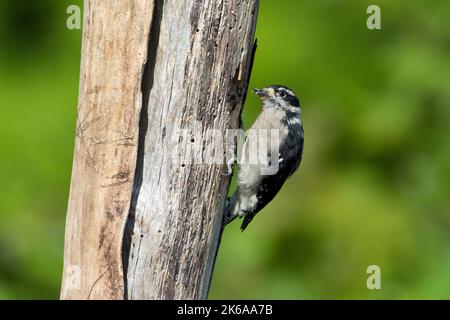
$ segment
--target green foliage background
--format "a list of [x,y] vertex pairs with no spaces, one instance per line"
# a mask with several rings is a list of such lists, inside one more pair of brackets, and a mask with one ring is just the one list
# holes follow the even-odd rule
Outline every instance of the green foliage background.
[[[225,230],[210,294],[212,299],[263,298],[287,299],[342,298],[450,298],[450,44],[449,1],[359,1],[327,0],[305,1],[294,0],[274,1],[262,0],[257,33],[259,44],[251,85],[255,88],[275,83],[291,86],[302,99],[306,135],[304,158],[301,168],[288,182],[281,193],[254,221],[245,233],[240,233],[237,222]],[[58,298],[62,267],[64,224],[71,170],[78,87],[81,32],[65,29],[66,9],[69,4],[81,4],[80,0],[56,0],[24,1],[2,0],[0,7],[0,298]],[[371,31],[366,28],[366,9],[369,4],[379,4],[382,9],[382,31]],[[366,288],[366,268],[373,264],[380,265],[382,273],[382,290],[371,291]],[[260,110],[257,99],[250,95],[244,111],[244,123],[247,128]]]

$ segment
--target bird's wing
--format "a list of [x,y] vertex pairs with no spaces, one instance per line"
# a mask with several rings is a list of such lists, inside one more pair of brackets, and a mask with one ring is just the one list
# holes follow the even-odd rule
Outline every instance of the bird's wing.
[[277,173],[273,175],[268,175],[263,178],[257,193],[257,200],[258,198],[257,206],[253,212],[248,212],[245,216],[241,226],[242,232],[247,227],[257,213],[261,210],[274,198],[281,188],[286,180],[296,171],[300,164],[303,150],[303,134],[297,139],[288,139],[286,142],[287,146],[282,146],[279,150],[285,150],[284,154],[279,155],[280,162],[279,163],[279,169]]

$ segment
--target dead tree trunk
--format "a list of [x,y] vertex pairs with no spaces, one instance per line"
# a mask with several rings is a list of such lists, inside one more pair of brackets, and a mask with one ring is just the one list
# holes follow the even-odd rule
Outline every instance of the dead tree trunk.
[[[258,0],[119,0],[115,1],[85,0],[85,8],[80,90],[75,153],[66,226],[64,269],[61,299],[206,299],[222,227],[222,213],[230,181],[223,158],[221,164],[207,162],[208,155],[223,154],[226,129],[238,127],[240,113],[248,85],[258,5]],[[194,133],[187,143],[180,143],[179,129]],[[223,141],[216,141],[211,129],[221,134]],[[195,158],[181,158],[191,150]]]

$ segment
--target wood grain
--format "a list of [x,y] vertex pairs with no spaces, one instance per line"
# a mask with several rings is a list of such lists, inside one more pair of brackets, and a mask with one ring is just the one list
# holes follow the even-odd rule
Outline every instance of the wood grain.
[[[222,152],[221,145],[211,141],[207,129],[217,129],[224,138],[226,129],[238,127],[241,109],[248,85],[258,5],[256,0],[207,0],[161,1],[155,0],[155,21],[159,34],[159,40],[150,47],[155,53],[155,63],[148,78],[149,92],[146,116],[148,122],[141,154],[142,166],[137,178],[139,182],[135,187],[136,200],[130,216],[129,233],[130,238],[127,268],[127,299],[206,299],[221,232],[222,213],[231,177],[224,175],[228,168],[223,164],[190,164],[170,161],[178,141],[176,134],[178,128],[192,128],[197,121],[202,125],[201,141],[192,140],[193,144],[201,142],[210,147],[198,150],[204,157],[206,153]],[[181,146],[180,153],[185,155],[187,146]]]
[[139,126],[139,117],[142,104],[141,84],[147,55],[150,27],[153,15],[153,1],[145,0],[118,0],[114,1],[86,0],[84,6],[84,25],[79,100],[75,148],[71,187],[66,224],[64,269],[61,293],[61,299],[124,299],[124,285],[121,252],[124,227],[129,210],[136,163]]
[[258,7],[258,0],[119,0],[113,1],[85,0],[85,9],[77,130],[70,197],[67,215],[62,299],[206,299],[222,231],[223,209],[230,182],[224,158],[220,163],[192,163],[188,161],[173,161],[174,154],[186,155],[191,144],[179,145],[178,130],[200,127],[200,135],[188,141],[200,146],[194,155],[204,157],[208,154],[223,154],[223,143],[214,140],[209,130],[216,129],[224,139],[228,128],[237,128],[249,81]]

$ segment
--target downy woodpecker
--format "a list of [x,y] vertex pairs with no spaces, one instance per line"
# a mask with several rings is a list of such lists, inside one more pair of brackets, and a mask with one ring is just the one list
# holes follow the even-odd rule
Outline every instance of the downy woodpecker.
[[[242,154],[246,161],[239,161],[238,168],[237,189],[233,195],[228,201],[224,215],[224,224],[226,225],[237,217],[244,218],[241,227],[242,231],[247,227],[257,213],[267,205],[276,195],[280,190],[284,183],[298,168],[302,158],[304,142],[304,133],[301,118],[301,111],[299,101],[292,90],[284,86],[273,85],[262,89],[254,89],[253,92],[260,97],[262,104],[262,111],[249,131],[257,134],[246,134]],[[261,150],[252,149],[251,145],[261,147],[261,142],[258,133],[262,130],[267,132],[270,137],[261,157]],[[271,135],[275,131],[276,140]],[[275,171],[271,170],[277,164]],[[248,160],[253,157],[256,161]],[[258,153],[255,158],[254,153]]]

